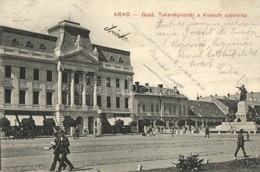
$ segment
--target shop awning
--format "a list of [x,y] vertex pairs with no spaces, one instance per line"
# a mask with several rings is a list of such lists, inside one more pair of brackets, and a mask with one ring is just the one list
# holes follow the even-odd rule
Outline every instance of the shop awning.
[[36,126],[43,126],[43,122],[44,118],[43,116],[37,116],[36,115],[32,116],[32,117],[34,121]]
[[45,115],[46,120],[47,119],[50,118],[54,120],[57,127],[58,124],[57,121],[55,117],[50,115]]
[[5,115],[5,116],[10,122],[10,126],[19,126],[19,124],[18,123],[15,115]]
[[30,116],[28,115],[18,115],[18,117],[21,124],[22,120],[22,119],[26,118],[30,118]]
[[130,125],[130,124],[132,121],[133,120],[129,117],[116,117],[116,120],[120,119],[120,120],[124,121],[124,125]]
[[116,119],[113,117],[109,117],[111,118],[107,118],[108,121],[111,126],[113,126],[115,123]]

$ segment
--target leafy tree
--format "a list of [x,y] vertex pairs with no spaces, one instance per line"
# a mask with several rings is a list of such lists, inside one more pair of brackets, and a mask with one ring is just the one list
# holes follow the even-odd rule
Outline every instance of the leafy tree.
[[180,127],[185,125],[185,120],[179,120],[178,122],[178,126],[180,126]]
[[164,126],[165,122],[162,120],[156,120],[156,125],[159,126]]
[[204,123],[201,121],[197,121],[197,126],[202,127],[200,126]]
[[4,117],[0,119],[0,128],[3,130],[1,131],[7,132],[10,127],[10,121],[6,118]]
[[75,127],[76,125],[76,121],[72,118],[69,116],[67,118],[67,115],[64,119],[63,124],[65,127]]
[[194,121],[190,119],[187,120],[187,125],[192,126],[190,125],[195,126],[195,121]]
[[170,127],[173,127],[174,125],[173,121],[172,123],[171,121],[169,124]]
[[133,131],[136,126],[137,126],[137,122],[136,121],[132,121],[130,122],[132,137],[133,135]]
[[119,134],[119,130],[124,126],[124,121],[120,119],[119,119],[115,121],[115,126],[117,129]]
[[233,113],[230,113],[226,115],[226,118],[227,122],[234,122],[234,121],[236,117],[237,116]]
[[55,124],[56,125],[54,120],[52,119],[54,118],[47,118],[43,120],[43,122],[44,126],[48,128],[48,136],[50,132],[50,131],[54,126],[55,128]]
[[35,121],[31,118],[23,118],[21,122],[22,127],[23,127],[27,130],[32,130],[33,128],[34,126],[35,128]]

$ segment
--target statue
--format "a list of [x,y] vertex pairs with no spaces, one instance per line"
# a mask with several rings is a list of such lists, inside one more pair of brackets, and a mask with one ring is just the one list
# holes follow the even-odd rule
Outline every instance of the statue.
[[247,97],[247,91],[245,87],[244,86],[243,84],[242,86],[238,87],[237,87],[240,91],[240,101],[245,101]]

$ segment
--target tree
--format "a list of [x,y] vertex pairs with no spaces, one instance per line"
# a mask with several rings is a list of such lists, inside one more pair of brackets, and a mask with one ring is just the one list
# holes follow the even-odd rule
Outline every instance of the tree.
[[228,122],[234,122],[234,121],[236,117],[237,116],[233,113],[228,113],[226,116],[227,123]]
[[119,134],[119,130],[124,126],[124,121],[120,119],[119,119],[115,121],[115,126],[117,129]]
[[55,128],[55,124],[56,125],[54,120],[52,119],[54,118],[47,118],[43,120],[43,122],[44,126],[48,128],[48,136],[50,132],[50,131],[54,126]]
[[185,125],[185,120],[179,120],[178,122],[178,126],[180,126],[180,127]]
[[202,127],[200,126],[204,123],[201,121],[197,121],[197,126],[200,127]]
[[72,118],[69,116],[65,116],[63,123],[64,126],[66,130],[67,131],[69,127],[75,127],[76,125],[76,121]]
[[137,122],[136,121],[132,121],[130,122],[132,137],[133,135],[133,131],[136,126],[137,126]]
[[23,118],[21,122],[22,127],[23,127],[27,130],[32,130],[33,128],[34,126],[35,128],[35,121],[31,118]]
[[0,128],[3,130],[1,131],[7,132],[10,127],[10,121],[6,118],[4,117],[0,119]]
[[165,122],[162,120],[156,120],[156,125],[159,126],[164,126]]

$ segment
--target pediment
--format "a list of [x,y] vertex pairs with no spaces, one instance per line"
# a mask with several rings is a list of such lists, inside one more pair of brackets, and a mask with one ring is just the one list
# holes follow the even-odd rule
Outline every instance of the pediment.
[[66,61],[77,63],[97,63],[97,62],[96,58],[89,54],[81,51],[80,53],[75,53],[64,56],[63,55],[63,60]]

